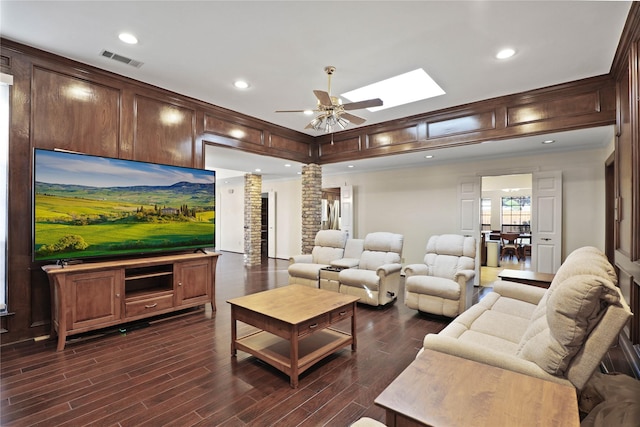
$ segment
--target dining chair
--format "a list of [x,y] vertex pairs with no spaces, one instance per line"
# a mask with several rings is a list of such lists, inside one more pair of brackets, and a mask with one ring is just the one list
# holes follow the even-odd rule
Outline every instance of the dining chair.
[[509,257],[514,256],[520,261],[520,254],[519,245],[517,241],[519,237],[519,233],[501,233],[501,247],[502,245],[501,254],[501,259],[503,259],[508,255]]

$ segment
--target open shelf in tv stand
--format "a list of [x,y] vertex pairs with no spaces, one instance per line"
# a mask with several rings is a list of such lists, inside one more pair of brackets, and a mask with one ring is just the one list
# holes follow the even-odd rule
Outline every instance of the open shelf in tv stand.
[[58,340],[57,351],[63,350],[68,336],[201,305],[205,305],[205,312],[215,310],[215,275],[218,253],[194,253],[188,254],[159,256],[112,261],[83,263],[63,266],[49,265],[43,267],[49,278],[51,290],[52,312],[52,334],[57,332]]

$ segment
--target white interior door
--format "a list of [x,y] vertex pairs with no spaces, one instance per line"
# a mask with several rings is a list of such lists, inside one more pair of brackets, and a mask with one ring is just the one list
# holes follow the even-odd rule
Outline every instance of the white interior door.
[[268,240],[268,258],[276,258],[276,194],[274,191],[270,191],[267,193],[268,197],[268,226],[267,230]]
[[353,186],[340,186],[340,229],[347,232],[348,238],[354,238],[353,233]]
[[532,244],[532,253],[531,264],[535,272],[555,273],[561,264],[562,241],[562,176],[560,171],[552,171],[550,172],[534,172],[532,182],[532,215],[531,222]]
[[460,235],[473,236],[476,240],[476,257],[475,268],[476,272],[474,280],[474,285],[478,286],[480,282],[480,266],[481,262],[480,241],[480,210],[481,188],[481,177],[464,177],[459,179],[458,190],[459,228]]

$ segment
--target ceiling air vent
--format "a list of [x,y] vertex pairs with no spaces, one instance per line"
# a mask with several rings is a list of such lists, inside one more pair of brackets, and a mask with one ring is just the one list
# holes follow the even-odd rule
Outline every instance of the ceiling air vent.
[[134,66],[132,67],[140,68],[143,64],[143,62],[134,60],[112,52],[105,50],[101,51],[101,56],[129,65]]

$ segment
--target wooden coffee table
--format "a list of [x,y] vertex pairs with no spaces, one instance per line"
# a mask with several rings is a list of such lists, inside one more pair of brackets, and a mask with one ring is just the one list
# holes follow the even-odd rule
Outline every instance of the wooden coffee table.
[[[295,389],[298,385],[298,376],[323,358],[346,346],[351,345],[352,350],[356,351],[356,302],[360,298],[300,285],[291,285],[232,299],[227,301],[231,306],[231,354],[236,357],[237,349],[251,354],[290,376],[290,385]],[[242,337],[237,338],[237,320],[261,330]],[[329,326],[348,318],[352,319],[350,333],[337,330]]]
[[386,425],[390,427],[400,426],[580,426],[576,392],[573,387],[544,380],[431,350],[425,350],[374,400],[376,404],[386,409]]

